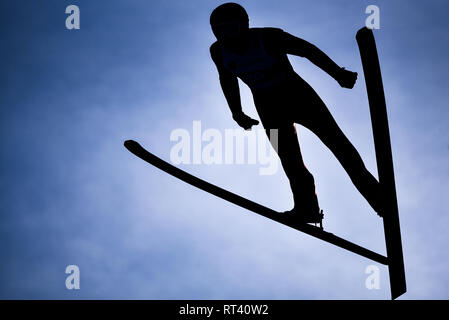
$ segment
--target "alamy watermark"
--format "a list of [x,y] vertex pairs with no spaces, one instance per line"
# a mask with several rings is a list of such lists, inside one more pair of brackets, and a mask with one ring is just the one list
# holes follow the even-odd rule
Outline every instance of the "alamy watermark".
[[76,265],[68,265],[65,270],[65,273],[70,275],[66,278],[65,284],[67,289],[70,290],[74,290],[72,289],[79,290],[80,288],[80,270],[78,266]]
[[380,10],[378,6],[374,5],[370,5],[366,7],[365,12],[365,13],[370,15],[365,19],[365,24],[368,29],[380,29]]
[[80,29],[80,10],[78,6],[74,5],[70,5],[66,7],[65,13],[70,15],[66,18],[65,25],[68,30],[76,29],[76,30]]
[[260,165],[259,172],[260,175],[272,175],[276,173],[278,169],[278,159],[275,148],[277,149],[278,145],[278,129],[269,129],[269,140],[264,129],[258,129],[247,131],[238,128],[234,129],[225,129],[223,132],[217,129],[210,128],[203,131],[201,125],[201,121],[193,121],[192,128],[192,132],[186,129],[180,128],[173,130],[170,135],[170,141],[177,142],[171,148],[170,155],[170,159],[173,164],[247,164]]
[[369,275],[368,276],[365,281],[365,287],[370,290],[376,289],[376,290],[380,289],[380,270],[378,266],[374,265],[368,265],[365,270],[365,273]]

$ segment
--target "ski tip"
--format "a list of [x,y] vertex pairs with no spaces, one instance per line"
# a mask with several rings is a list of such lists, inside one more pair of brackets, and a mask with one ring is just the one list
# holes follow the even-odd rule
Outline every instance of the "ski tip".
[[373,30],[368,28],[365,26],[363,27],[357,31],[356,36],[356,40],[358,41],[362,41],[362,40],[370,37],[374,37]]
[[130,150],[138,146],[140,146],[136,141],[132,140],[126,140],[124,143],[125,149],[126,147],[129,151]]

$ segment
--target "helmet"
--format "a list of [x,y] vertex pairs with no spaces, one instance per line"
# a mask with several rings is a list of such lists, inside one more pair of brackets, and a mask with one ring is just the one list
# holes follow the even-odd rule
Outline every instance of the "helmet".
[[231,2],[225,3],[219,6],[212,11],[210,18],[210,22],[211,26],[218,24],[227,22],[231,21],[248,22],[249,20],[248,15],[245,9],[240,5],[236,3]]
[[221,5],[214,9],[210,17],[210,22],[214,35],[219,39],[230,37],[232,38],[244,32],[249,28],[249,20],[248,15],[245,9],[240,5],[236,3],[229,2]]

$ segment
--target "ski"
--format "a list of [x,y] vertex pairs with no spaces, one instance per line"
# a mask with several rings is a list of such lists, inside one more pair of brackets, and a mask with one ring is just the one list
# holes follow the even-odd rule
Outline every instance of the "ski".
[[372,30],[365,27],[357,32],[356,39],[359,47],[365,79],[370,110],[379,180],[383,193],[383,197],[385,201],[382,214],[384,225],[384,230],[387,253],[389,261],[389,269],[390,283],[392,299],[394,299],[406,292],[406,283],[398,208],[395,183],[393,162],[386,104],[379,60],[374,36]]
[[131,153],[161,170],[193,186],[250,211],[289,227],[354,253],[382,264],[388,265],[388,261],[387,257],[377,253],[325,231],[321,228],[305,223],[299,223],[283,217],[281,212],[276,211],[233,193],[192,175],[172,165],[156,156],[145,149],[137,142],[133,140],[126,140],[124,145]]

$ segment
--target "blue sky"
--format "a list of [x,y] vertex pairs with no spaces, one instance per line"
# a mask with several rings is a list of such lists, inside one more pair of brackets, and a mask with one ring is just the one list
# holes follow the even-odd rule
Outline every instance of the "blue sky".
[[[122,142],[134,138],[160,157],[169,161],[171,131],[177,128],[191,129],[193,120],[201,120],[203,128],[236,128],[219,87],[216,71],[209,55],[209,46],[214,40],[208,24],[210,13],[221,1],[172,1],[2,0],[0,4],[1,44],[0,57],[1,169],[0,190],[1,208],[0,225],[0,298],[68,299],[389,299],[388,270],[380,265],[380,290],[365,289],[365,268],[372,262],[267,220],[185,184],[140,161],[123,148]],[[341,89],[335,81],[308,61],[298,57],[289,57],[296,71],[310,83],[327,104],[339,125],[358,149],[370,171],[377,173],[364,80],[354,33],[364,24],[366,5],[373,4],[380,6],[381,28],[375,31],[388,105],[408,287],[405,299],[449,299],[448,208],[449,175],[448,80],[449,23],[447,1],[257,1],[240,1],[249,12],[252,26],[276,26],[317,45],[340,65],[360,73],[354,90]],[[358,193],[335,158],[312,133],[298,126],[299,137],[306,165],[315,176],[320,203],[326,213],[325,229],[379,252],[385,253],[382,223]],[[282,171],[272,176],[260,176],[255,165],[182,165],[182,169],[276,210],[287,210],[293,205],[287,180]],[[81,10],[81,30],[65,29],[65,7],[76,3]],[[71,264],[80,266],[81,290],[65,289],[65,267]],[[258,118],[248,89],[241,84],[243,109],[250,116]]]

